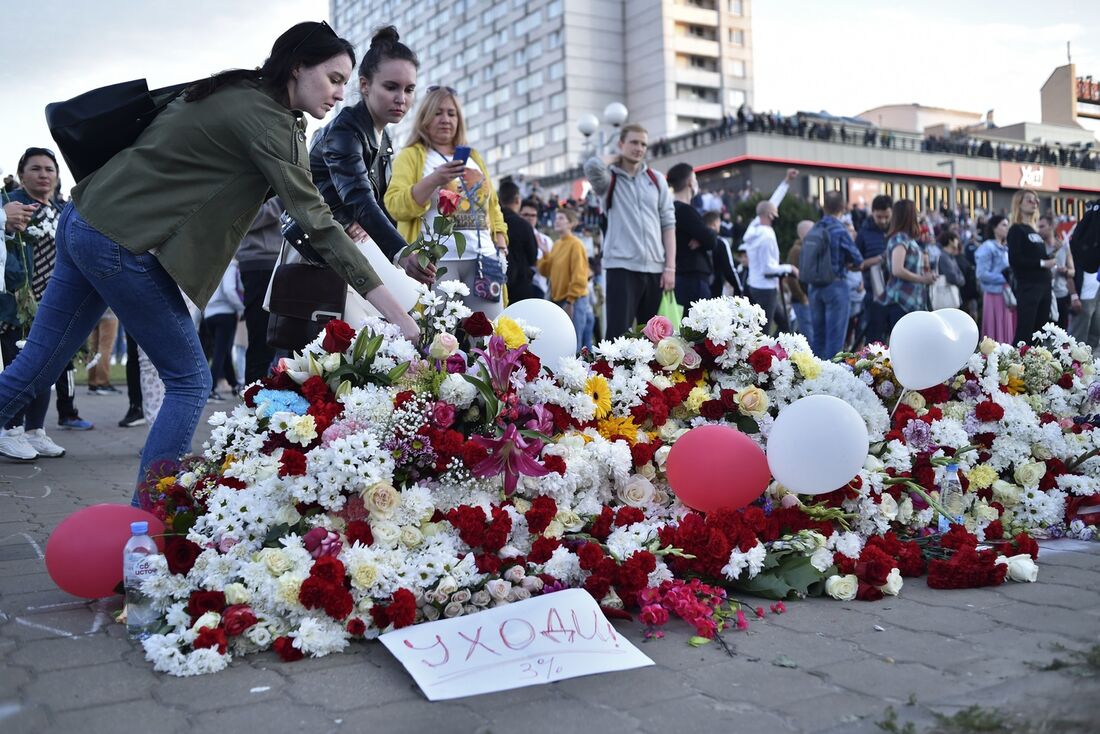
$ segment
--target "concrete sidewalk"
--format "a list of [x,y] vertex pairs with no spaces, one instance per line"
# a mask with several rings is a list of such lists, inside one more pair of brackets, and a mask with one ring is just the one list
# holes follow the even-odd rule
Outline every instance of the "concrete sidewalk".
[[[50,532],[65,516],[92,503],[128,501],[146,428],[117,428],[126,408],[125,396],[90,396],[80,387],[77,405],[97,429],[80,433],[47,428],[69,455],[33,465],[0,464],[0,732],[264,732],[570,732],[687,732],[717,726],[736,732],[877,732],[887,706],[896,708],[900,723],[916,721],[921,732],[935,711],[950,714],[977,703],[985,709],[1023,712],[1032,722],[1094,719],[1100,711],[1100,670],[1075,665],[1060,671],[1038,670],[1056,658],[1070,660],[1057,646],[1080,651],[1100,642],[1100,543],[1058,542],[1042,550],[1038,583],[959,591],[931,591],[922,579],[908,580],[899,598],[872,603],[819,600],[787,603],[788,613],[753,622],[749,632],[726,635],[737,654],[731,658],[718,646],[688,647],[689,629],[673,622],[664,640],[642,644],[641,624],[621,622],[616,626],[658,664],[654,667],[576,679],[451,702],[428,703],[405,672],[379,643],[353,645],[348,653],[284,665],[273,653],[239,659],[221,674],[183,680],[156,673],[109,615],[119,601],[88,603],[56,589],[46,572],[41,555]],[[1050,731],[1086,731],[1068,722]]]

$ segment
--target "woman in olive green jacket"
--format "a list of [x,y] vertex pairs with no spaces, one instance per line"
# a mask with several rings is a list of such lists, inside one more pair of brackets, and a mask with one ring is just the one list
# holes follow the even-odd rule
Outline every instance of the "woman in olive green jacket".
[[109,305],[158,369],[166,389],[162,408],[145,444],[138,477],[140,484],[153,461],[177,459],[187,453],[211,388],[208,366],[180,289],[202,309],[215,290],[241,239],[272,189],[304,230],[326,262],[409,338],[418,337],[418,327],[386,289],[320,197],[310,177],[303,112],[320,119],[339,102],[354,67],[354,50],[324,23],[297,24],[278,38],[260,71],[230,70],[194,85],[163,111],[132,145],[79,183],[60,219],[57,234],[57,265],[22,353],[0,376],[0,424],[20,409],[33,395],[51,385]]

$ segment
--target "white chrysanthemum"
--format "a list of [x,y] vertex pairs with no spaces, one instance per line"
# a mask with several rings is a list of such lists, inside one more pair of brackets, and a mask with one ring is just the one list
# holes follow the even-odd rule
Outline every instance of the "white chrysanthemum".
[[737,580],[742,579],[742,574],[744,570],[743,580],[749,580],[759,574],[762,569],[767,553],[765,546],[759,542],[747,552],[742,552],[736,548],[731,552],[728,563],[721,569],[722,575],[731,580]]
[[439,389],[439,399],[453,405],[461,411],[469,408],[477,397],[477,388],[458,374],[449,374],[441,383]]
[[349,641],[347,632],[343,625],[328,619],[321,619],[314,617],[306,617],[301,620],[297,630],[291,631],[289,636],[293,639],[293,646],[305,654],[315,657],[319,657],[336,652],[340,652],[347,647]]

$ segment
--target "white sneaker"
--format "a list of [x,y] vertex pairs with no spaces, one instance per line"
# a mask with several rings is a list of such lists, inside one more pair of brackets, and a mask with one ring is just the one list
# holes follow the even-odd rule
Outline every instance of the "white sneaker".
[[33,461],[38,457],[38,453],[28,441],[23,426],[6,430],[0,430],[0,456],[19,461]]
[[44,429],[36,429],[25,433],[25,441],[40,457],[47,458],[58,458],[64,456],[66,450],[58,445],[45,433]]

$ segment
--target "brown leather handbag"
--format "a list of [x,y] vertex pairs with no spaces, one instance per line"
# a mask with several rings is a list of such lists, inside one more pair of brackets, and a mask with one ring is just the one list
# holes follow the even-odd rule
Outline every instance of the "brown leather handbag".
[[300,262],[279,264],[274,271],[270,286],[269,309],[270,314],[267,332],[268,346],[293,352],[300,350],[320,333],[328,321],[341,318],[345,307],[347,288],[345,281],[331,268]]

